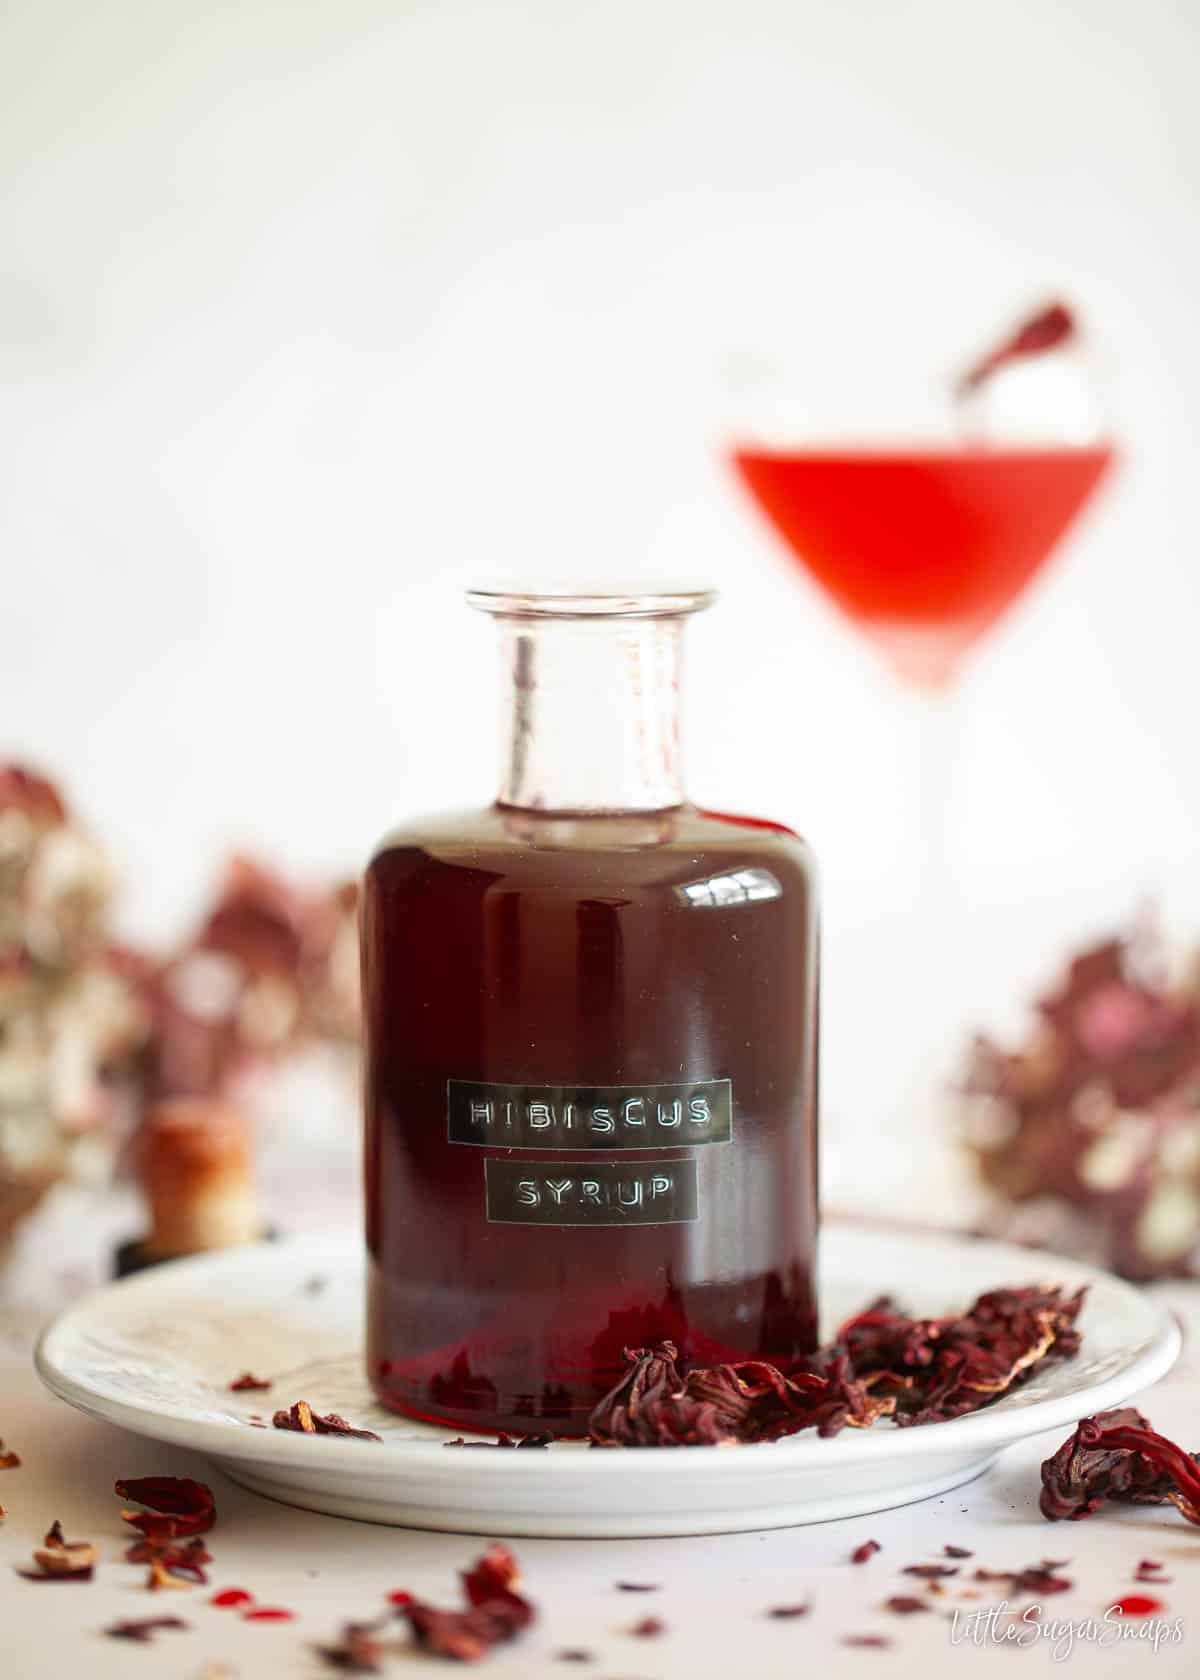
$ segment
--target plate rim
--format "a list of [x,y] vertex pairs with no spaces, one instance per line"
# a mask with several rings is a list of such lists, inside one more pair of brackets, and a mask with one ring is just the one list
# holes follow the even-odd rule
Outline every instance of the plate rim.
[[[40,1332],[33,1354],[34,1369],[47,1389],[75,1409],[138,1435],[220,1459],[271,1463],[276,1469],[329,1473],[429,1474],[437,1463],[441,1476],[492,1479],[544,1475],[551,1463],[554,1476],[588,1476],[602,1467],[606,1478],[652,1473],[670,1478],[696,1475],[696,1454],[666,1446],[607,1452],[599,1459],[586,1448],[542,1454],[478,1454],[466,1464],[444,1459],[444,1440],[388,1439],[386,1460],[381,1464],[372,1443],[320,1436],[315,1458],[313,1441],[282,1431],[200,1419],[180,1419],[157,1407],[105,1395],[77,1380],[56,1358],[56,1344],[113,1294],[158,1293],[165,1274],[156,1268],[100,1287],[60,1311]],[[973,1253],[994,1252],[1002,1265],[1025,1267],[1032,1276],[1045,1267],[1067,1285],[1100,1283],[1125,1295],[1145,1317],[1148,1340],[1123,1366],[1104,1378],[1008,1411],[987,1407],[962,1417],[913,1429],[847,1430],[828,1440],[810,1430],[760,1446],[764,1453],[761,1468],[770,1474],[865,1464],[879,1457],[915,1458],[934,1453],[969,1453],[1002,1448],[1119,1403],[1163,1378],[1175,1363],[1182,1345],[1181,1330],[1166,1304],[1108,1271],[1041,1250],[974,1238],[961,1231],[888,1231],[831,1219],[822,1234],[853,1239],[891,1235],[898,1244],[943,1247],[969,1242]],[[358,1233],[329,1230],[172,1261],[169,1275],[221,1270],[248,1258],[247,1249],[280,1262],[296,1250],[308,1257],[301,1268],[319,1264],[321,1254],[343,1257],[364,1245]],[[717,1450],[703,1455],[706,1474],[743,1476],[757,1466],[745,1453]]]

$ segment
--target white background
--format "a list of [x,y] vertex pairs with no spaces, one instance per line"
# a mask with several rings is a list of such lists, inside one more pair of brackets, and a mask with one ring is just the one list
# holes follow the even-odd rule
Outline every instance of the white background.
[[[459,607],[461,586],[480,573],[660,571],[718,582],[725,603],[693,632],[689,746],[692,791],[701,802],[771,814],[806,830],[824,858],[827,895],[826,1109],[838,1159],[904,1111],[917,1046],[1002,1014],[1054,965],[1064,941],[1119,922],[1150,892],[1185,934],[1198,923],[1196,459],[1200,438],[1198,13],[1171,0],[846,0],[571,0],[294,1],[10,0],[0,53],[0,457],[3,461],[0,746],[58,773],[122,864],[127,928],[157,938],[182,925],[235,839],[302,871],[353,868],[396,816],[491,795],[495,698],[488,629]],[[916,708],[792,569],[734,486],[721,454],[730,362],[762,352],[789,358],[805,413],[902,415],[983,339],[1049,289],[1073,297],[1090,321],[1125,459],[1119,482],[971,668],[962,690],[951,838],[959,962],[937,985],[909,936],[916,849]]]

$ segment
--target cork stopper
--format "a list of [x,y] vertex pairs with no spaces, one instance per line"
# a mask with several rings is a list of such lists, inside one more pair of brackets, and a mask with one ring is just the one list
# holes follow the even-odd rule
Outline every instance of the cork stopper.
[[264,1234],[255,1191],[248,1127],[240,1110],[226,1102],[210,1098],[177,1097],[160,1101],[147,1114],[139,1144],[138,1175],[151,1217],[151,1232],[143,1246],[148,1256],[163,1258],[192,1254],[257,1240]]

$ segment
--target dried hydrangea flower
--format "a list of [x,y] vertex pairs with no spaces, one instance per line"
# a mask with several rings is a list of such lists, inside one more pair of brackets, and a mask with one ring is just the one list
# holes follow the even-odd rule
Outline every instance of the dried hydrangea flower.
[[1192,1274],[1200,1258],[1200,970],[1183,983],[1170,981],[1155,938],[1108,940],[1075,956],[1056,991],[1037,1005],[1038,1024],[1024,1046],[1009,1052],[981,1037],[971,1053],[963,1091],[962,1124],[981,1176],[998,1198],[986,1225],[994,1233],[1091,1259],[1134,1279]]

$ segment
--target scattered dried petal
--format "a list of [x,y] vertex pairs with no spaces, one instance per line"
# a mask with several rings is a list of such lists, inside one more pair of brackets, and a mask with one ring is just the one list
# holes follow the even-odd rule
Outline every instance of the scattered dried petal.
[[667,1624],[660,1618],[652,1616],[642,1618],[629,1631],[634,1637],[657,1637],[666,1631]]
[[586,1650],[577,1648],[568,1648],[557,1653],[558,1660],[579,1663],[589,1662],[593,1660],[592,1653]]
[[959,1573],[958,1566],[928,1563],[907,1566],[903,1569],[902,1573],[927,1580],[935,1580],[955,1576]]
[[1165,1576],[1162,1572],[1165,1566],[1161,1563],[1147,1559],[1139,1561],[1135,1574],[1134,1579],[1139,1582],[1163,1585],[1173,1584],[1172,1578]]
[[208,1485],[189,1478],[165,1477],[119,1479],[114,1485],[118,1497],[149,1507],[145,1513],[122,1512],[123,1519],[150,1540],[170,1540],[203,1533],[211,1529],[216,1521],[215,1497]]
[[278,1429],[302,1433],[334,1436],[380,1442],[382,1438],[375,1432],[354,1427],[337,1414],[331,1413],[323,1416],[314,1412],[308,1402],[298,1401],[289,1408],[276,1411],[273,1416],[273,1426]]
[[851,1554],[851,1562],[856,1565],[863,1564],[882,1549],[879,1543],[873,1539],[868,1539],[855,1548]]
[[247,1372],[229,1384],[230,1392],[264,1391],[270,1389],[273,1385],[271,1380],[258,1378]]
[[619,1581],[615,1584],[618,1590],[626,1592],[647,1592],[660,1590],[660,1583],[647,1583],[627,1581]]
[[894,1642],[887,1636],[877,1634],[843,1635],[840,1642],[843,1646],[866,1649],[885,1649],[890,1647]]
[[1057,1565],[1045,1559],[1041,1564],[1029,1566],[1018,1571],[997,1571],[984,1568],[976,1568],[973,1578],[977,1581],[1003,1583],[1016,1597],[1025,1592],[1037,1597],[1051,1595],[1074,1589],[1074,1582],[1055,1573]]
[[492,1545],[462,1577],[468,1609],[446,1612],[414,1598],[399,1606],[399,1613],[406,1619],[418,1645],[431,1652],[458,1661],[477,1661],[494,1645],[511,1640],[535,1619],[534,1607],[514,1590],[520,1576],[515,1558],[505,1546]]
[[799,1618],[809,1615],[811,1608],[811,1604],[807,1602],[774,1606],[768,1609],[767,1616],[776,1619],[790,1619]]
[[151,1642],[154,1634],[160,1630],[169,1629],[185,1630],[190,1625],[180,1618],[171,1616],[120,1621],[102,1630],[108,1636],[143,1643]]
[[34,1571],[19,1571],[24,1578],[32,1580],[91,1580],[98,1557],[98,1549],[90,1542],[69,1542],[65,1540],[60,1522],[55,1520],[46,1534],[42,1546],[33,1552]]
[[19,1455],[14,1451],[4,1449],[4,1443],[0,1439],[0,1470],[20,1467],[22,1461]]
[[374,1673],[382,1671],[385,1648],[375,1636],[391,1619],[386,1617],[379,1621],[368,1623],[345,1623],[336,1644],[315,1647],[326,1664],[343,1672],[362,1673]]
[[156,1552],[149,1557],[149,1570],[145,1584],[147,1589],[153,1591],[168,1589],[186,1590],[190,1583],[181,1579],[167,1568],[161,1555]]
[[913,1596],[895,1595],[886,1599],[884,1607],[894,1613],[906,1615],[921,1612],[928,1612],[930,1607],[927,1601]]
[[957,1559],[964,1559],[972,1557],[974,1554],[971,1550],[957,1545],[946,1544],[943,1548],[944,1555]]

